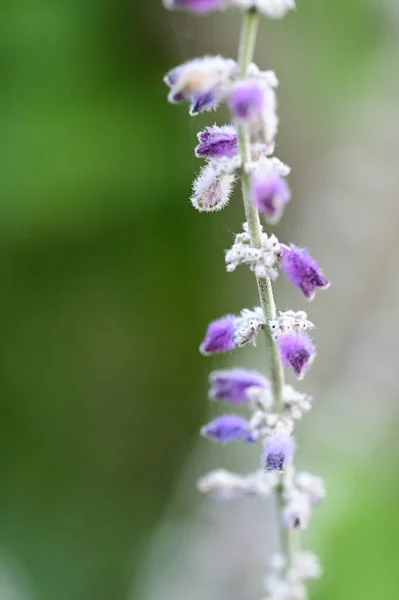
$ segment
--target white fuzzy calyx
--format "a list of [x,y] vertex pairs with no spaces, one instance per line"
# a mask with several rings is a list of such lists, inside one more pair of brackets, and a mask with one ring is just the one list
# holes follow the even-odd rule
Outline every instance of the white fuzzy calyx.
[[278,274],[277,266],[281,258],[281,247],[277,238],[273,235],[269,236],[264,232],[261,233],[261,245],[259,249],[251,245],[247,224],[244,222],[244,232],[237,235],[234,243],[231,249],[227,251],[225,258],[227,272],[233,272],[239,265],[244,264],[248,265],[251,271],[259,278],[269,278],[273,280],[277,278]]
[[237,62],[232,59],[223,57],[219,55],[214,56],[205,56],[191,60],[179,66],[166,75],[165,81],[170,87],[169,100],[173,102],[176,96],[180,95],[186,98],[194,98],[202,94],[205,94],[219,86],[223,85],[230,79],[236,76],[238,72]]
[[265,322],[262,307],[256,307],[252,310],[246,309],[242,310],[239,317],[236,317],[235,326],[235,334],[234,339],[236,346],[241,347],[251,342],[256,347],[256,338],[258,334],[265,326]]
[[295,311],[289,310],[287,311],[279,311],[279,316],[274,320],[269,322],[269,326],[274,338],[277,339],[280,335],[289,331],[303,332],[314,328],[314,324],[307,319],[307,313],[304,311]]
[[266,591],[270,594],[267,599],[289,600],[306,598],[305,589],[303,584],[311,580],[315,580],[320,578],[322,572],[320,564],[317,556],[309,552],[299,552],[295,558],[287,571],[287,561],[285,555],[281,554],[275,554],[271,556],[269,563],[270,573],[266,579],[265,584]]
[[209,473],[198,480],[197,485],[199,491],[210,495],[219,500],[230,500],[245,495],[265,497],[271,494],[278,484],[278,477],[276,473],[266,473],[261,470],[259,470],[246,476],[242,476],[224,469],[219,469]]
[[254,7],[261,13],[270,18],[275,19],[280,19],[286,16],[289,11],[296,8],[295,0],[232,0],[233,5],[244,10],[247,10]]
[[287,384],[284,388],[283,396],[284,410],[290,414],[293,420],[298,420],[302,418],[302,416],[310,411],[312,406],[312,397],[302,392],[296,391],[291,385]]

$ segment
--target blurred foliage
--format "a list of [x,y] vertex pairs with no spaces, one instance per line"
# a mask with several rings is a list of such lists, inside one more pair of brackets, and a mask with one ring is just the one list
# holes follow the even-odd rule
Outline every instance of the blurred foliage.
[[[187,57],[172,56],[160,1],[114,0],[3,0],[0,10],[0,125],[2,133],[0,145],[0,270],[2,282],[0,329],[1,450],[0,455],[0,545],[28,574],[30,597],[45,600],[96,600],[126,597],[128,584],[134,576],[135,560],[165,506],[174,479],[206,407],[200,400],[206,382],[196,350],[206,320],[227,309],[223,298],[238,293],[221,279],[222,267],[212,260],[229,236],[229,216],[210,223],[191,213],[187,202],[194,164],[191,147],[194,136],[185,110],[167,106],[162,76],[172,63]],[[366,2],[303,0],[303,7],[287,24],[287,34],[304,40],[303,71],[311,64],[327,96],[338,102],[337,88],[352,77],[379,39]],[[366,504],[336,541],[349,549],[353,532],[367,524]],[[352,598],[347,586],[337,597]],[[363,589],[361,598],[372,598]]]

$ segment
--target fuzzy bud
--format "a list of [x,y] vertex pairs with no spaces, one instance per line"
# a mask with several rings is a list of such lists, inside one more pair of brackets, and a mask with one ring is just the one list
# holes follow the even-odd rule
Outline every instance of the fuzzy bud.
[[199,212],[214,212],[222,209],[228,204],[232,192],[235,179],[235,175],[231,174],[218,174],[212,163],[208,163],[205,167],[202,168],[198,176],[193,183],[193,193],[191,197],[191,203]]
[[287,528],[291,529],[302,530],[307,529],[311,514],[311,506],[307,495],[297,492],[296,492],[286,505],[283,511],[283,521]]
[[205,356],[217,353],[221,353],[233,350],[235,347],[235,342],[234,340],[236,328],[235,324],[236,322],[236,317],[232,315],[227,315],[210,323],[207,330],[205,337],[200,347],[200,352]]
[[267,390],[271,387],[268,381],[263,375],[255,371],[236,368],[238,369],[215,371],[210,375],[211,388],[209,394],[210,398],[217,399],[221,399],[227,402],[235,404],[244,404],[248,402],[249,398],[248,391],[256,389]]
[[293,370],[298,379],[302,379],[306,372],[313,362],[316,353],[314,344],[309,336],[303,333],[287,332],[278,337],[277,341],[282,362],[283,362],[284,366],[289,367]]
[[261,169],[253,177],[251,189],[251,198],[253,203],[264,216],[268,223],[274,225],[279,221],[283,213],[286,203],[291,199],[291,193],[286,181],[275,172]]
[[302,249],[292,245],[289,247],[283,246],[282,268],[290,282],[300,289],[305,297],[309,300],[312,300],[317,289],[325,289],[331,285],[316,262],[310,255],[306,249]]
[[253,442],[254,440],[251,433],[248,421],[244,418],[240,416],[232,414],[227,414],[215,418],[201,429],[201,434],[217,442],[224,444],[233,441],[243,440],[249,442]]
[[196,147],[195,152],[196,156],[210,159],[229,158],[236,156],[238,151],[237,138],[237,130],[231,125],[220,126],[214,125],[212,127],[208,127],[198,134],[199,145]]
[[292,460],[295,449],[295,440],[290,436],[282,434],[277,434],[267,440],[262,458],[262,462],[265,470],[270,471],[276,471],[283,472],[286,464],[291,462]]
[[214,110],[222,100],[221,91],[226,83],[234,76],[237,71],[237,65],[235,61],[231,59],[226,59],[220,56],[206,56],[201,58],[196,58],[173,69],[165,76],[164,81],[171,89],[167,99],[172,103],[177,103],[186,100],[191,102],[190,114],[194,115],[200,112]]
[[228,105],[233,116],[240,121],[252,122],[258,120],[261,116],[263,112],[265,100],[264,87],[260,82],[254,79],[251,79],[239,82],[233,87],[228,99]]

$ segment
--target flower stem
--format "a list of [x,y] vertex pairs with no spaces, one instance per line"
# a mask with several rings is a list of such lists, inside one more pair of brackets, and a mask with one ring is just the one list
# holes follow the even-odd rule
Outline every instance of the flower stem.
[[[265,330],[269,364],[269,370],[275,403],[280,411],[283,406],[283,398],[284,376],[278,350],[268,325],[269,321],[276,318],[276,308],[270,278],[257,278],[258,291],[266,323]],[[238,138],[243,167],[241,179],[242,190],[245,213],[252,245],[259,248],[261,244],[261,226],[258,212],[250,197],[250,177],[245,171],[245,166],[251,159],[250,138],[248,128],[243,124],[238,127]],[[252,9],[245,14],[242,27],[240,42],[238,62],[241,76],[246,77],[249,65],[253,61],[259,16],[256,11]]]
[[[265,333],[270,377],[275,405],[278,411],[282,413],[283,405],[284,373],[276,343],[269,327],[269,321],[276,318],[276,309],[271,282],[269,278],[257,278],[259,296],[265,319]],[[250,136],[247,125],[243,124],[238,127],[238,134],[239,148],[243,166],[241,178],[242,191],[245,214],[252,246],[261,247],[261,226],[258,211],[251,201],[250,192],[250,177],[245,171],[245,166],[251,159]],[[251,9],[245,13],[242,25],[239,48],[238,63],[241,77],[246,77],[249,65],[253,61],[259,20],[259,15],[255,9]],[[286,529],[281,522],[280,515],[282,548],[286,555],[287,569],[292,563],[295,555],[299,548],[299,533]],[[283,488],[281,484],[276,491],[279,510],[280,514],[283,507]],[[287,480],[292,478],[292,467],[284,476]]]

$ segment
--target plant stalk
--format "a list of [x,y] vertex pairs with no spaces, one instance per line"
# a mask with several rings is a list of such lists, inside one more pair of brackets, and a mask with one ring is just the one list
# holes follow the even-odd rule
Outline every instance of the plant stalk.
[[[257,284],[261,306],[263,310],[265,321],[265,327],[266,343],[269,367],[269,375],[271,380],[273,396],[277,411],[282,412],[283,406],[284,374],[277,346],[268,325],[269,321],[276,319],[276,309],[271,282],[269,278],[257,278]],[[242,167],[241,182],[244,207],[251,243],[255,247],[261,247],[261,225],[258,210],[251,201],[250,192],[250,177],[245,171],[245,165],[251,161],[251,151],[250,136],[248,128],[244,123],[238,126],[238,135],[239,149],[242,161]],[[241,30],[238,59],[238,63],[241,77],[247,77],[248,69],[254,57],[259,18],[258,13],[254,8],[245,13]],[[282,547],[287,559],[287,570],[292,564],[294,557],[299,548],[299,534],[284,527],[280,515],[280,524]],[[280,514],[283,507],[283,486],[279,486],[276,492],[278,505]],[[292,478],[292,467],[283,476],[287,478]]]

